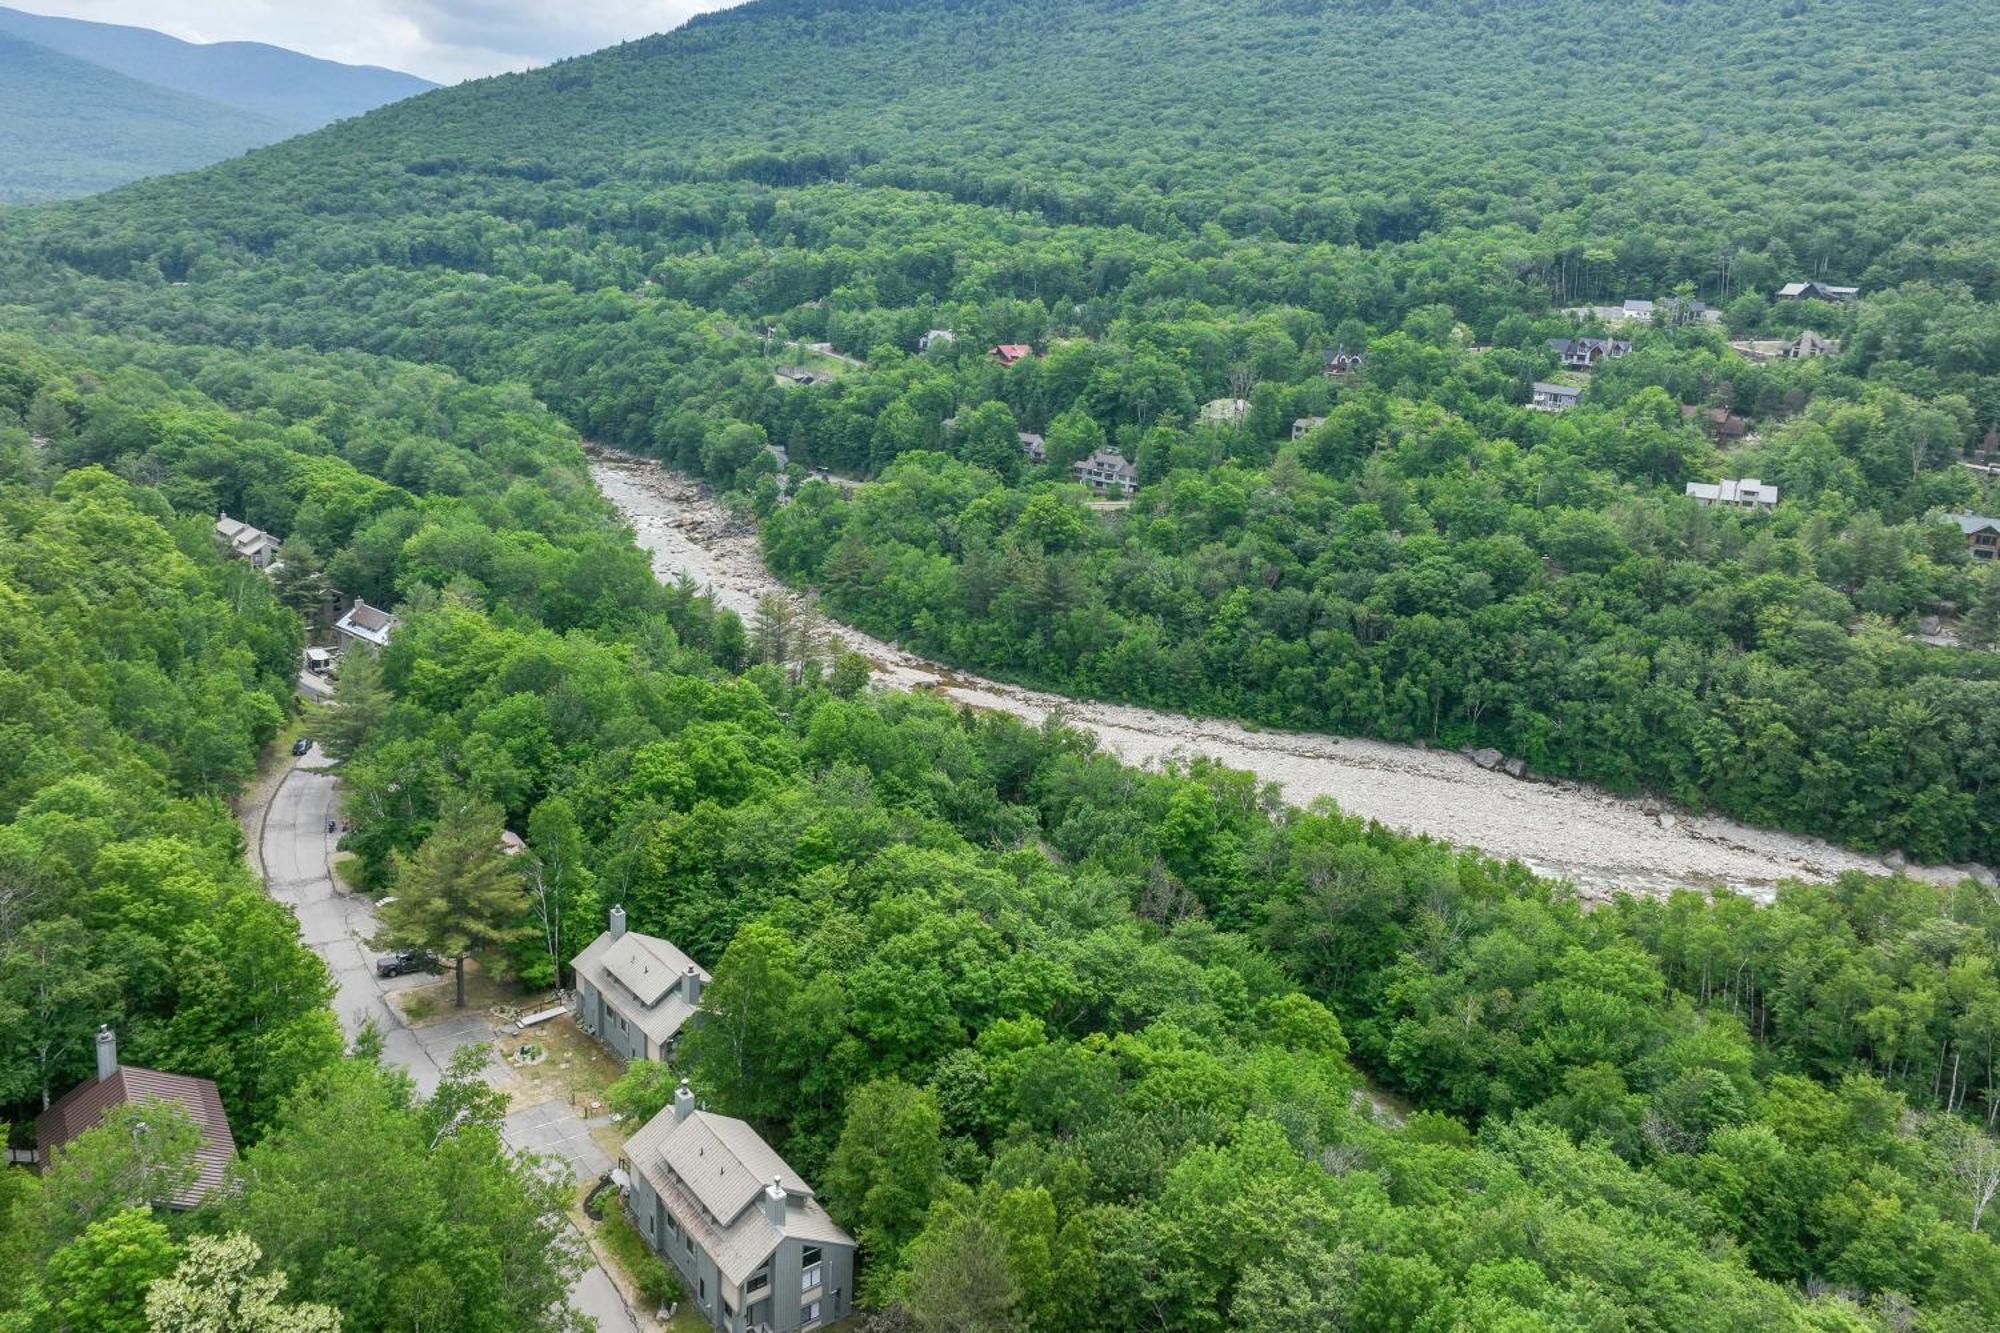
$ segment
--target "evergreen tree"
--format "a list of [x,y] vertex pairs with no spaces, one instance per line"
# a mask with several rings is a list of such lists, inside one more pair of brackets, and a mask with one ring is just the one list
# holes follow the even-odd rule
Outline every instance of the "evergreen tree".
[[412,857],[393,857],[392,898],[385,901],[380,912],[381,927],[371,944],[378,949],[418,949],[452,960],[456,979],[455,1006],[465,1004],[464,964],[469,956],[493,956],[528,930],[521,923],[526,901],[519,868],[502,848],[503,823],[497,806],[464,804],[448,810]]
[[364,649],[349,649],[340,660],[333,699],[313,709],[310,717],[322,750],[342,763],[352,758],[385,718],[394,700],[383,682],[381,662],[375,653]]

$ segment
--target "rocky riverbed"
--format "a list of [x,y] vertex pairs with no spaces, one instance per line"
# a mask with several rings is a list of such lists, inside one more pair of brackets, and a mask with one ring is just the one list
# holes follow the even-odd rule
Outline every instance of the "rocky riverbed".
[[[1141,767],[1204,755],[1277,784],[1287,799],[1301,805],[1328,796],[1345,810],[1404,832],[1427,835],[1571,880],[1590,897],[1624,891],[1662,893],[1678,887],[1733,890],[1766,900],[1784,878],[1823,882],[1846,870],[1884,871],[1881,860],[1821,841],[1617,796],[1579,783],[1524,780],[1456,753],[1323,734],[1270,731],[1224,721],[1067,697],[993,681],[925,659],[844,626],[830,626],[834,636],[869,659],[885,684],[930,689],[972,706],[1005,711],[1037,724],[1054,711],[1127,762]],[[762,595],[792,593],[765,570],[753,527],[731,516],[697,481],[652,461],[593,447],[590,466],[597,485],[630,523],[663,580],[686,575],[747,619]],[[1938,880],[1957,880],[1968,868],[1914,867],[1907,872]]]

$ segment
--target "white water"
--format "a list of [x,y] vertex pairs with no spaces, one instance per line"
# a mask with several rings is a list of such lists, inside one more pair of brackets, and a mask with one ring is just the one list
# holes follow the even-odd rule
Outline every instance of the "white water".
[[[1880,861],[1818,840],[1678,811],[1658,819],[1636,802],[1576,783],[1523,781],[1481,769],[1460,755],[1369,740],[1251,729],[1234,723],[1060,696],[993,681],[929,661],[843,626],[833,635],[868,658],[886,684],[927,688],[972,706],[1003,711],[1037,724],[1054,711],[1128,763],[1144,766],[1202,755],[1278,784],[1287,800],[1303,805],[1327,796],[1351,814],[1523,863],[1540,873],[1571,880],[1592,897],[1622,890],[1657,894],[1677,887],[1726,888],[1767,900],[1780,879],[1824,881],[1848,869],[1883,873]],[[593,447],[590,468],[600,490],[624,514],[663,580],[687,575],[746,619],[767,593],[792,594],[764,569],[754,530],[733,518],[692,479],[652,461]],[[1964,871],[1934,866],[1908,872],[1944,882],[1960,878]]]

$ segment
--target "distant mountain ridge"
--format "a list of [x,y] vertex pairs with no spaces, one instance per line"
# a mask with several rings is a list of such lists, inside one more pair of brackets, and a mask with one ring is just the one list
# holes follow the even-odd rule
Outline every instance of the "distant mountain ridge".
[[373,67],[347,66],[256,43],[193,44],[145,29],[48,17],[0,7],[0,204],[50,200],[96,193],[142,178],[198,168],[431,89],[436,86],[413,76]]
[[192,43],[144,28],[46,16],[0,6],[0,31],[147,83],[253,113],[297,133],[430,90],[438,85],[419,77],[379,67],[347,65],[264,44],[250,42]]

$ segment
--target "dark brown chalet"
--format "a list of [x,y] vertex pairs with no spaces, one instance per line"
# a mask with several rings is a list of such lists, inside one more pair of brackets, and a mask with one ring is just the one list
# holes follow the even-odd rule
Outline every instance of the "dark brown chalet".
[[106,1027],[97,1034],[97,1077],[76,1087],[44,1111],[35,1121],[37,1170],[47,1170],[56,1152],[100,1124],[110,1111],[124,1105],[156,1101],[180,1103],[202,1134],[197,1154],[197,1175],[191,1186],[165,1202],[175,1209],[190,1209],[207,1200],[221,1188],[228,1165],[235,1156],[234,1138],[215,1083],[205,1079],[122,1065],[118,1061],[115,1036]]

